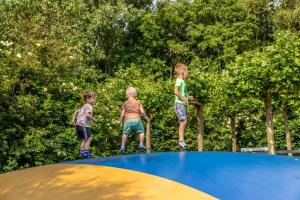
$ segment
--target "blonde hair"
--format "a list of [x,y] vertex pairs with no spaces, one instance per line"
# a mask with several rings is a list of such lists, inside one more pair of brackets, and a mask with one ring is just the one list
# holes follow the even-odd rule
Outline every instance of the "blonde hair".
[[177,65],[176,63],[175,69],[175,73],[178,75],[182,74],[186,69],[187,71],[187,66],[185,64],[179,63]]
[[135,88],[133,87],[128,87],[126,91],[126,97],[132,96],[136,97],[137,96],[137,92]]

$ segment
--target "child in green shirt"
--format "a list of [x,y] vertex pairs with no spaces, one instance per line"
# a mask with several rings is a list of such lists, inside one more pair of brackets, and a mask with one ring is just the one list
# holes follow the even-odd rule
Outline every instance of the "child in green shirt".
[[193,96],[188,96],[187,83],[186,83],[188,76],[188,70],[186,65],[180,63],[175,66],[175,70],[177,77],[174,91],[175,93],[175,99],[174,110],[179,121],[179,140],[178,144],[184,149],[187,149],[188,147],[184,140],[185,131],[185,127],[187,122],[187,113],[188,109],[187,108],[188,104],[188,100],[193,100]]

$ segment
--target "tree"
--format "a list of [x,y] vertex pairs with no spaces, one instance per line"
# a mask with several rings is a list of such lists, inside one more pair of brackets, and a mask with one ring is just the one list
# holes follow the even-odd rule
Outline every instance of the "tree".
[[78,94],[80,89],[85,84],[76,85],[84,74],[81,63],[82,58],[81,43],[77,40],[82,37],[82,12],[85,12],[85,7],[76,1],[45,1],[1,1],[0,6],[2,20],[0,22],[4,32],[0,37],[1,98],[0,108],[1,112],[1,142],[3,146],[1,150],[1,172],[26,167],[56,162],[60,160],[76,158],[76,151],[66,146],[76,147],[77,143],[76,139],[73,135],[72,128],[68,127],[68,117],[76,103],[81,98]]
[[300,25],[299,21],[300,17],[300,2],[296,0],[285,0],[280,2],[282,2],[282,3],[276,7],[276,11],[273,17],[274,18],[273,20],[275,25],[277,29],[282,30],[290,30],[299,31],[300,29]]
[[190,69],[190,74],[191,74],[188,81],[190,93],[194,96],[195,100],[195,101],[191,103],[194,105],[196,109],[197,123],[197,129],[198,135],[197,139],[198,147],[198,151],[203,151],[204,149],[204,109],[206,104],[211,101],[212,95],[212,89],[213,91],[216,83],[214,80],[219,76],[216,74],[208,73],[199,69],[200,66],[195,66],[198,67],[198,68],[194,68],[196,63],[192,63],[190,66],[191,70]]
[[95,65],[97,68],[102,69],[104,73],[111,75],[115,69],[113,67],[113,61],[117,51],[121,49],[124,42],[124,38],[128,33],[128,27],[135,18],[135,15],[139,15],[138,11],[130,6],[126,6],[125,4],[120,1],[115,5],[108,3],[101,4],[89,17],[90,23],[89,22],[88,32],[90,37],[88,41],[87,48],[87,52],[88,56],[91,56],[91,65]]
[[274,24],[273,19],[274,11],[273,2],[275,1],[269,0],[248,0],[246,1],[245,2],[245,7],[246,9],[252,17],[255,23],[255,32],[254,30],[256,40],[259,44],[261,48],[267,45],[271,42],[274,41]]
[[[242,93],[244,95],[253,95],[259,97],[264,96],[266,113],[266,121],[268,141],[269,153],[274,154],[275,152],[275,147],[272,114],[272,94],[275,95],[280,93],[284,93],[286,94],[295,92],[299,90],[299,62],[298,58],[299,52],[299,40],[296,34],[289,32],[278,33],[276,43],[265,48],[264,52],[256,52],[246,53],[242,56],[237,58],[237,62],[232,65],[231,74],[235,79],[235,83]],[[293,37],[293,40],[289,39]]]

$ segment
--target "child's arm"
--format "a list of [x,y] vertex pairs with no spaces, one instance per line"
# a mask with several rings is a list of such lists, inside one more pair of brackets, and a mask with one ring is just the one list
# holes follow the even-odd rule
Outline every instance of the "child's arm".
[[141,103],[140,106],[140,110],[141,114],[146,121],[149,122],[150,120],[146,114],[142,105]]
[[76,111],[75,109],[75,111],[72,118],[71,123],[74,125],[76,125],[76,118],[78,114],[79,110],[78,108]]
[[120,118],[120,126],[122,129],[124,120],[125,114],[125,109],[122,107]]
[[93,110],[92,106],[88,105],[84,107],[84,112],[86,115],[87,119],[88,119],[94,122],[95,124],[97,121],[92,115]]
[[86,117],[91,120],[95,123],[98,121],[92,116],[91,112],[86,112]]
[[179,91],[179,86],[175,86],[174,92],[176,96],[180,97],[179,98],[183,103],[185,106],[187,104],[187,100],[183,97]]

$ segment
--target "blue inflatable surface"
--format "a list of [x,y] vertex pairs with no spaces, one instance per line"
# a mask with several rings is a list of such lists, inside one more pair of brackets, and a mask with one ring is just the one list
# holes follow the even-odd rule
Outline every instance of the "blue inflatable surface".
[[208,194],[219,199],[226,200],[272,200],[276,199],[285,200],[300,200],[300,158],[295,157],[277,156],[260,154],[227,153],[213,152],[171,152],[167,153],[160,153],[142,154],[126,155],[104,158],[98,158],[79,160],[63,163],[64,164],[78,164],[104,166],[119,168],[141,172],[157,176],[178,182]]

